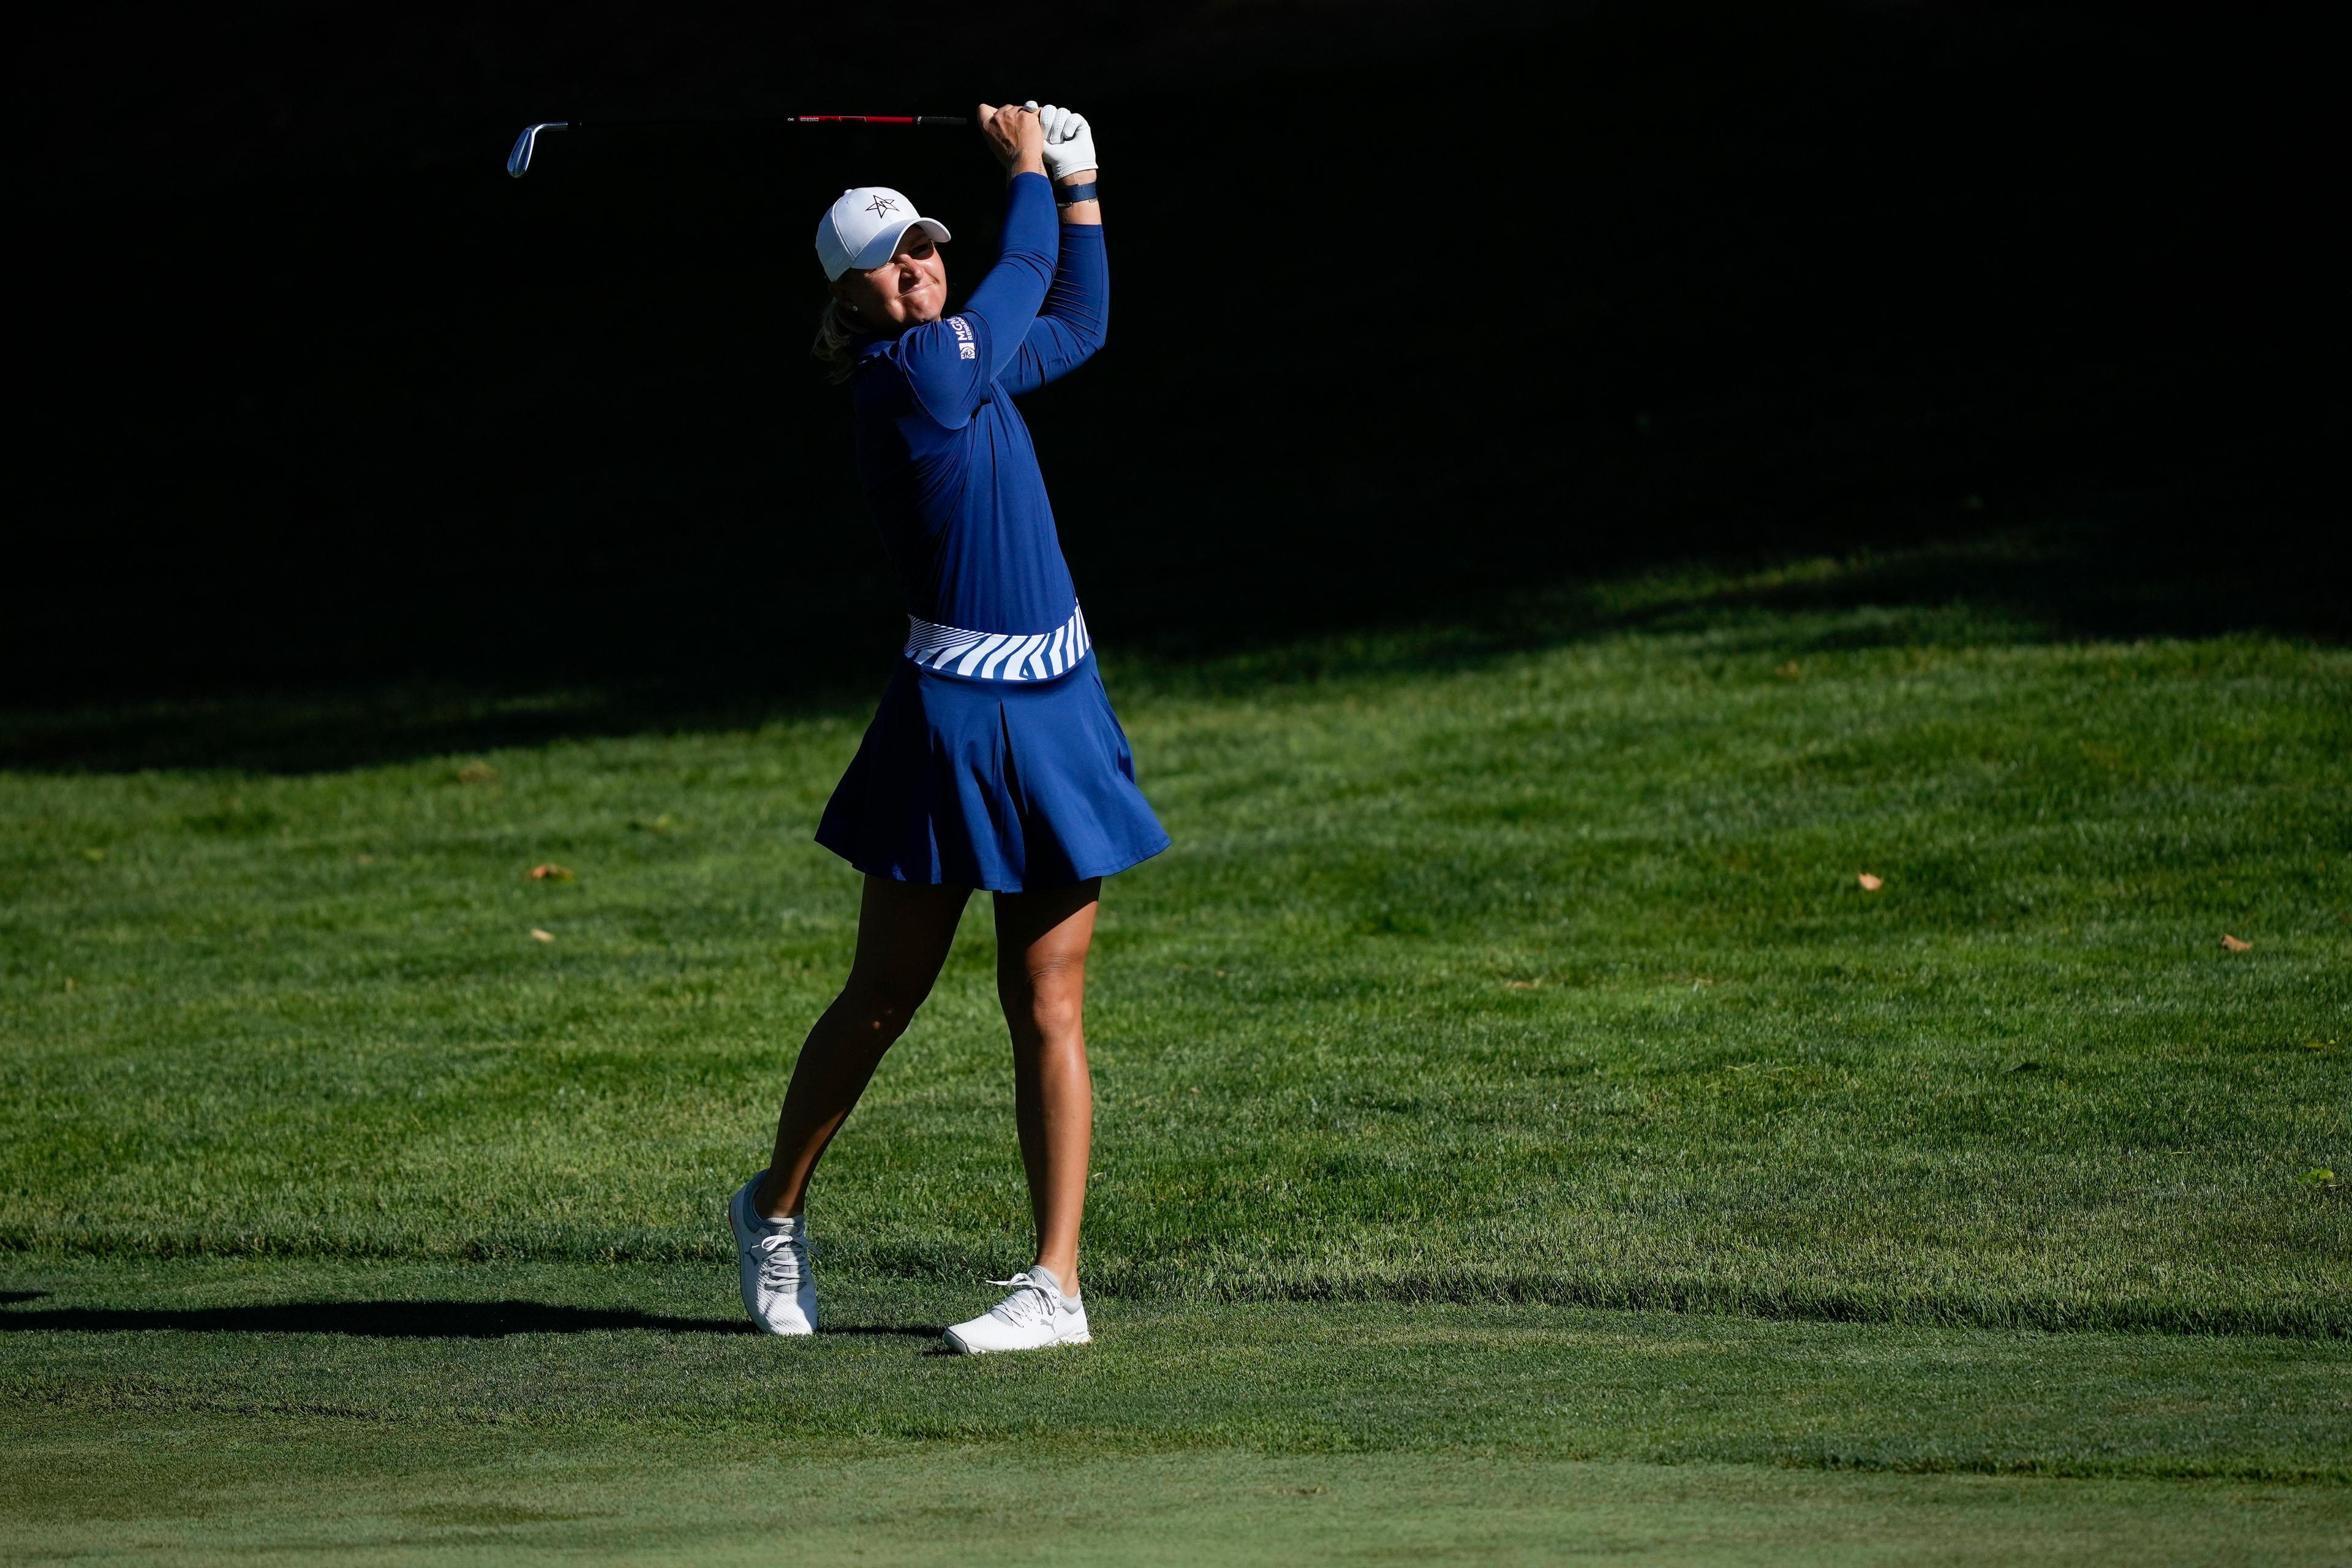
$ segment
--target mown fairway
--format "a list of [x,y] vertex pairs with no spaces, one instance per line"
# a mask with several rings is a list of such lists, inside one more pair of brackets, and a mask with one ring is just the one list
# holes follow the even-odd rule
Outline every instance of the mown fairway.
[[1051,1561],[1632,1553],[1680,1561],[2338,1560],[2352,1545],[2352,655],[2276,640],[2065,644],[1979,612],[1839,606],[1831,569],[1634,584],[1507,646],[1443,631],[1189,666],[1108,666],[1174,850],[1109,886],[1093,975],[1099,1151],[1085,1272],[1101,1342],[1015,1365],[929,1358],[928,1337],[1028,1256],[985,906],[976,902],[941,987],[827,1162],[811,1206],[835,1335],[797,1345],[736,1335],[721,1199],[758,1162],[792,1050],[847,963],[855,879],[808,838],[865,716],[849,710],[319,772],[13,773],[0,792],[0,1376],[10,1550],[249,1555],[259,1548],[775,1555],[777,1518],[866,1561],[957,1561],[998,1547]]

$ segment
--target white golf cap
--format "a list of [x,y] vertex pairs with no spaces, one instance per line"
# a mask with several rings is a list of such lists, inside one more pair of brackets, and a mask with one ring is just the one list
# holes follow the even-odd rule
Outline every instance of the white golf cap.
[[848,269],[865,270],[885,264],[895,252],[902,237],[910,227],[920,226],[936,241],[946,242],[952,237],[943,224],[918,214],[912,202],[894,188],[863,185],[845,191],[820,220],[815,237],[816,253],[829,280],[836,280]]

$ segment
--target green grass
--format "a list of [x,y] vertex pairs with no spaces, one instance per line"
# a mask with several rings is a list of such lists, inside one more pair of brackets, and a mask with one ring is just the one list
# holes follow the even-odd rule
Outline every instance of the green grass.
[[70,1261],[17,1272],[18,1289],[47,1292],[1,1315],[12,1352],[0,1389],[11,1406],[58,1423],[296,1419],[562,1431],[589,1427],[658,1436],[751,1432],[793,1448],[1070,1440],[1093,1452],[1235,1447],[1312,1453],[1487,1451],[1552,1459],[1737,1464],[1885,1471],[2344,1482],[2352,1479],[2352,1345],[2344,1342],[1865,1325],[1522,1305],[1102,1301],[1103,1341],[1082,1353],[969,1362],[938,1353],[938,1328],[992,1299],[981,1283],[843,1280],[829,1295],[829,1331],[814,1343],[782,1344],[745,1331],[730,1271],[648,1265],[400,1265],[206,1259],[173,1268]]
[[42,1454],[80,1468],[64,1506],[26,1520],[25,1562],[108,1560],[187,1563],[327,1559],[340,1563],[696,1562],[966,1564],[984,1552],[1041,1563],[1545,1563],[1639,1560],[1674,1563],[2332,1563],[2352,1547],[2340,1500],[2308,1489],[2224,1482],[2189,1492],[2168,1483],[2007,1478],[1850,1476],[1716,1466],[1664,1467],[1505,1458],[1206,1453],[1114,1454],[950,1447],[919,1454],[773,1455],[752,1437],[636,1448],[542,1440],[435,1439],[392,1453],[345,1430],[298,1423],[274,1428],[229,1464],[206,1465],[223,1482],[196,1497],[142,1489],[149,1468],[172,1468],[200,1438],[177,1430],[141,1445],[154,1465],[132,1468],[100,1439]]
[[[871,1331],[791,1348],[687,1326],[730,1321],[720,1198],[754,1166],[797,1038],[846,964],[855,879],[808,838],[865,716],[850,710],[288,774],[209,771],[0,774],[0,1289],[50,1292],[1,1310],[0,1423],[11,1436],[26,1551],[130,1548],[161,1530],[195,1553],[280,1545],[652,1553],[690,1511],[718,1552],[757,1539],[747,1455],[773,1453],[844,1489],[807,1517],[885,1560],[943,1541],[1017,1540],[1021,1466],[1109,1556],[1247,1560],[1248,1552],[1651,1552],[1714,1561],[2199,1555],[2258,1538],[2285,1562],[2344,1550],[2352,1469],[2352,653],[2280,640],[2070,644],[1980,609],[1831,603],[1873,569],[1816,566],[1749,579],[1664,578],[1533,609],[1517,646],[1444,629],[1108,672],[1175,849],[1108,885],[1091,988],[1100,1131],[1085,1276],[1107,1334],[1093,1350],[1013,1367],[926,1358],[920,1335]],[[976,909],[936,994],[830,1157],[811,1207],[836,1322],[921,1330],[973,1309],[1027,1239],[985,912]],[[271,1302],[537,1302],[528,1331],[468,1338],[471,1307],[261,1310]],[[155,1479],[132,1507],[91,1500],[132,1468]],[[450,1334],[352,1332],[390,1316]],[[965,1500],[890,1512],[893,1492]]]
[[0,1314],[0,1426],[10,1446],[0,1505],[33,1559],[93,1550],[194,1563],[266,1550],[393,1560],[416,1553],[771,1556],[782,1521],[827,1556],[939,1563],[1005,1541],[1047,1561],[1370,1561],[1402,1554],[1547,1562],[1578,1552],[1709,1562],[2104,1561],[2329,1562],[2352,1543],[2352,1344],[2340,1342],[1832,1323],[1517,1305],[1098,1301],[1103,1341],[1083,1352],[972,1363],[935,1353],[936,1326],[985,1298],[966,1284],[851,1279],[832,1295],[833,1333],[789,1343],[744,1333],[723,1269],[658,1265],[399,1264],[207,1258],[173,1265],[77,1259],[16,1269],[17,1289],[45,1293]]

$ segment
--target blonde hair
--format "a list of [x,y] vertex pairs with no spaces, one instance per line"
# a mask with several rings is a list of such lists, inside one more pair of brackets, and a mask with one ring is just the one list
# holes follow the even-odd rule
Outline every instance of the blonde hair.
[[862,330],[859,319],[855,310],[837,298],[829,298],[821,311],[810,352],[826,369],[828,381],[837,384],[847,381],[856,369],[856,360],[854,345]]

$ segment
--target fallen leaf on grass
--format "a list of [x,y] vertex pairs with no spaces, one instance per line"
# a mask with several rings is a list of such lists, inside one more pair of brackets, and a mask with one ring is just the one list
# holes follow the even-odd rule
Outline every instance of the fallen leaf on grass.
[[1534,980],[1509,980],[1505,982],[1507,988],[1528,990],[1538,988],[1541,982]]
[[569,868],[554,863],[542,863],[532,868],[528,874],[530,879],[535,880],[558,880],[567,882],[576,880],[576,874]]
[[2335,1188],[2339,1184],[2337,1175],[2333,1170],[2323,1168],[2315,1168],[2306,1173],[2301,1179],[2305,1184],[2318,1188]]
[[539,928],[531,928],[529,934],[534,939],[542,942],[551,942],[555,940],[552,933]]
[[2249,951],[2252,945],[2250,942],[2240,939],[2229,933],[2223,933],[2221,938],[2221,945],[2227,951],[2235,952]]
[[493,781],[499,777],[498,770],[481,760],[471,760],[459,766],[455,773],[458,781],[465,784],[479,784]]
[[1884,885],[1883,878],[1864,872],[1858,874],[1857,880],[1863,890],[1869,892],[1880,890]]
[[1791,660],[1776,667],[1771,672],[1776,678],[1786,680],[1793,680],[1799,679],[1801,673],[1801,667],[1797,661]]

